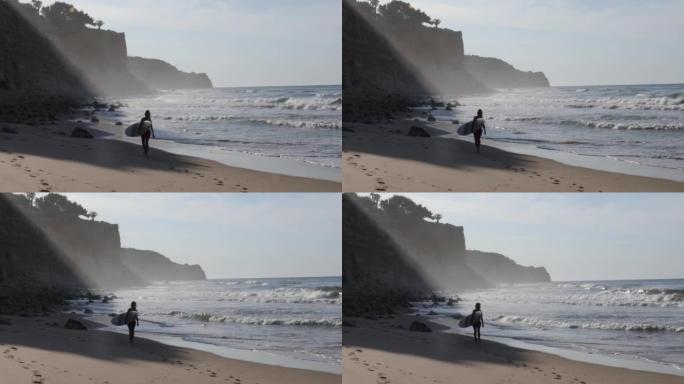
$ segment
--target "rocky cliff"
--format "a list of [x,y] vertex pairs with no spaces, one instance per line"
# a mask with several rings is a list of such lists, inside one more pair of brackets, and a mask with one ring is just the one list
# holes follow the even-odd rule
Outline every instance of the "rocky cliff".
[[111,288],[147,285],[153,280],[204,279],[205,275],[200,266],[180,265],[155,252],[126,249],[122,251],[118,225],[99,221],[84,219],[89,214],[84,208],[61,195],[50,194],[39,197],[22,195],[0,194],[0,314],[4,304],[13,308],[29,307],[34,297],[43,296],[58,300],[61,293],[93,288]]
[[544,267],[523,266],[518,264],[510,258],[498,253],[485,252],[470,250],[466,252],[466,264],[486,280],[492,285],[507,284],[524,283],[551,282],[550,276]]
[[177,264],[165,256],[154,251],[140,250],[129,248],[123,248],[121,251],[121,258],[123,263],[127,268],[140,277],[150,281],[173,281],[196,280],[205,280],[206,276],[200,265]]
[[425,221],[429,215],[425,209],[403,197],[397,196],[381,202],[351,194],[345,194],[343,198],[343,281],[344,295],[343,310],[346,315],[356,315],[364,312],[382,310],[405,303],[410,299],[429,297],[436,290],[486,287],[490,285],[465,263],[465,241],[462,227]]
[[180,89],[192,89],[213,88],[212,83],[206,73],[189,73],[181,71],[167,62],[156,59],[150,59],[138,57],[129,57],[127,63],[128,70],[138,79],[145,84],[148,88],[157,90]]
[[549,82],[543,72],[527,72],[518,70],[511,65],[502,60],[495,58],[482,57],[473,55],[466,55],[464,61],[466,70],[474,76],[478,80],[491,89],[514,88],[549,87]]
[[[169,64],[159,60],[135,58],[129,59],[125,34],[94,27],[102,25],[83,12],[68,4],[59,2],[43,7],[41,2],[24,3],[18,0],[0,0],[0,63],[0,100],[10,100],[0,105],[15,106],[24,100],[35,101],[35,97],[46,98],[54,97],[87,98],[94,96],[125,96],[152,93],[155,89],[202,88],[211,87],[211,82],[205,74],[184,73]],[[8,113],[0,113],[1,117]]]
[[347,121],[357,121],[369,115],[377,115],[379,110],[391,112],[433,96],[457,96],[469,94],[490,92],[498,88],[549,86],[543,73],[531,73],[519,71],[501,60],[466,56],[462,32],[425,25],[434,22],[427,15],[403,2],[390,2],[375,9],[367,1],[343,0],[343,71],[344,101],[343,118]]
[[551,281],[544,267],[523,267],[501,254],[467,251],[463,227],[438,222],[441,216],[434,214],[424,207],[403,196],[395,195],[385,200],[376,195],[364,197],[353,194],[344,194],[343,199],[343,280],[344,297],[343,310],[346,316],[356,316],[370,312],[385,312],[396,306],[406,305],[409,300],[430,297],[434,291],[486,288],[502,284]]

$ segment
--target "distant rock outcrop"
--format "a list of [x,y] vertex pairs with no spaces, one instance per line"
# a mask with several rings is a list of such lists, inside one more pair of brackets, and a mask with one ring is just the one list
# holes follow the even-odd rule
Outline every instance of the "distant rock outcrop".
[[127,66],[129,71],[149,88],[157,90],[166,89],[192,89],[213,88],[212,83],[206,73],[189,73],[181,71],[167,62],[156,59],[150,59],[138,57],[128,57],[128,61]]
[[510,258],[498,253],[485,252],[469,250],[466,253],[466,264],[491,284],[493,285],[504,284],[526,283],[551,282],[550,276],[544,267],[523,266],[518,264]]
[[495,89],[510,88],[549,87],[549,82],[543,72],[527,72],[518,70],[511,65],[502,60],[495,58],[482,57],[473,55],[467,55],[464,62],[466,70],[470,73],[477,79],[488,87]]
[[165,256],[153,251],[140,250],[129,248],[124,248],[120,251],[123,264],[137,275],[149,281],[173,281],[196,280],[205,280],[206,276],[200,265],[177,264]]

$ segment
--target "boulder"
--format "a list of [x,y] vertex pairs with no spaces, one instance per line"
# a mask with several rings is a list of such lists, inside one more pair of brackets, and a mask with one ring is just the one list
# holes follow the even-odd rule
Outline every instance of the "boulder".
[[416,126],[412,126],[409,131],[407,135],[414,137],[430,137],[430,134],[424,129],[420,127]]
[[85,310],[84,308],[84,313],[87,314],[91,314],[94,312],[91,309],[87,308]]
[[436,121],[435,117],[431,114],[430,113],[427,117],[427,121],[431,122],[435,122]]
[[410,326],[409,330],[415,332],[432,332],[432,331],[427,325],[423,323],[418,321],[414,321]]
[[90,132],[83,128],[77,127],[71,132],[71,137],[78,138],[86,138],[91,139],[94,137],[93,136]]
[[82,330],[87,330],[87,328],[80,322],[76,320],[72,319],[68,319],[64,327],[65,329]]

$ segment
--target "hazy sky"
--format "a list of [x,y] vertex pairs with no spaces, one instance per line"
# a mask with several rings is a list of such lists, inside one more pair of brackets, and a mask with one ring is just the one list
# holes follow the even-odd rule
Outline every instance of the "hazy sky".
[[[335,0],[127,0],[66,0],[93,17],[105,21],[104,28],[126,33],[129,55],[164,59],[183,71],[207,72],[216,86],[341,84],[341,0]],[[44,1],[48,5],[54,1]]]
[[69,198],[98,213],[98,220],[119,224],[122,246],[157,251],[179,263],[200,264],[209,278],[328,276],[341,276],[341,202],[339,194],[153,194],[95,193],[91,194],[66,194]]
[[466,248],[501,253],[521,264],[546,267],[553,280],[588,280],[646,278],[684,278],[684,237],[681,232],[684,227],[684,194],[578,194],[404,194],[413,200],[426,206],[434,213],[444,214],[442,221],[465,227]]
[[442,27],[463,31],[466,53],[502,58],[522,70],[543,70],[553,85],[590,85],[668,83],[684,83],[684,51],[681,39],[684,34],[684,1],[680,0],[426,0],[409,0],[411,4],[442,20]]

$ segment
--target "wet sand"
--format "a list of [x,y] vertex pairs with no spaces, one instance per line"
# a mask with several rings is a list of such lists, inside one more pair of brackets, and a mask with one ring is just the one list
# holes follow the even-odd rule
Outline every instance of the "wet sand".
[[[144,156],[140,145],[113,140],[75,138],[69,137],[77,123],[63,122],[54,125],[36,126],[0,124],[7,129],[0,131],[0,192],[37,192],[42,191],[67,192],[340,192],[341,184],[337,182],[257,171],[229,166],[213,161],[190,156],[177,155],[154,148],[153,139],[148,159]],[[95,128],[92,133],[99,135]]]
[[341,375],[254,363],[220,357],[216,355],[191,349],[170,346],[137,337],[135,344],[129,343],[127,335],[97,330],[98,324],[79,319],[89,330],[70,330],[63,327],[68,318],[79,318],[72,315],[59,314],[39,317],[18,317],[0,316],[0,383],[66,384],[105,383],[110,384],[145,383],[215,383],[248,384],[288,383],[297,384],[341,383]]
[[398,121],[385,124],[346,124],[343,139],[343,191],[348,192],[386,191],[391,192],[647,192],[675,192],[684,191],[684,183],[662,179],[628,175],[567,165],[549,159],[528,155],[522,155],[483,145],[480,154],[476,153],[472,143],[442,137],[446,132],[426,125],[421,125],[433,136],[429,138],[411,137],[407,134],[414,121]]
[[[587,384],[633,384],[650,383],[671,384],[684,382],[684,377],[612,367],[570,360],[546,353],[515,348],[499,343],[486,340],[486,326],[483,331],[483,341],[475,345],[471,337],[450,333],[442,333],[443,326],[415,316],[398,316],[391,319],[368,320],[355,318],[346,320],[354,323],[356,327],[345,327],[343,331],[343,383],[355,384],[476,383],[480,384],[495,383],[523,384],[552,383]],[[408,330],[413,320],[419,320],[427,324],[433,332],[428,333],[412,332]]]

